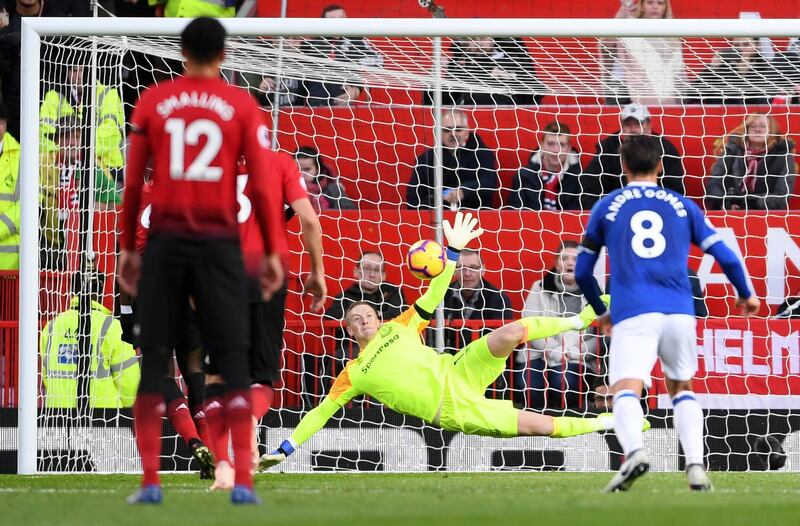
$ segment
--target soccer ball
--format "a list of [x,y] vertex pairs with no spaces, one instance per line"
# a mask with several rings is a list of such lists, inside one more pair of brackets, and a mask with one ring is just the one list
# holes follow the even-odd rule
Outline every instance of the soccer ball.
[[446,261],[445,251],[441,245],[435,241],[431,240],[420,240],[412,245],[409,249],[406,258],[407,265],[411,273],[416,277],[423,280],[428,280],[437,276],[444,270]]

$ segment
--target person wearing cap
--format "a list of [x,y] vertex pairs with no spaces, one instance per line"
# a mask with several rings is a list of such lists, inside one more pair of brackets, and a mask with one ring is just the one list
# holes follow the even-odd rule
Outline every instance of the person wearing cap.
[[625,185],[620,157],[620,149],[622,142],[635,135],[653,135],[659,138],[663,149],[662,168],[659,174],[659,185],[682,194],[685,193],[683,178],[685,174],[680,154],[675,146],[662,135],[653,132],[651,122],[651,114],[645,106],[637,103],[631,103],[623,107],[620,115],[621,129],[615,132],[598,143],[595,155],[582,175],[583,193],[581,200],[582,208],[587,211],[603,196]]
[[93,408],[116,408],[131,407],[134,403],[140,377],[139,359],[133,347],[122,340],[122,329],[119,321],[100,301],[104,288],[104,275],[89,271],[88,279],[82,283],[80,272],[74,275],[72,285],[73,295],[68,308],[46,324],[41,333],[40,342],[42,380],[45,388],[45,408],[77,408],[78,386],[78,361],[80,350],[78,340],[80,319],[78,294],[83,286],[88,288],[91,300],[91,325],[89,337],[91,348],[89,406]]

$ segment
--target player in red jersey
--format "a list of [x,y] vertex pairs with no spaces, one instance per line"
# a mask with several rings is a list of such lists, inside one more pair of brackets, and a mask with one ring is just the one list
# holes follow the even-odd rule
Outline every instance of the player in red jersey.
[[[224,425],[230,429],[236,467],[235,486],[230,499],[235,503],[257,503],[250,468],[252,425],[247,360],[248,337],[247,289],[238,232],[236,194],[236,163],[243,154],[249,166],[253,208],[266,249],[260,265],[260,281],[265,294],[271,295],[283,282],[282,256],[288,253],[280,203],[265,152],[267,134],[260,109],[250,95],[220,79],[220,68],[224,58],[225,30],[218,21],[201,17],[189,23],[181,34],[182,52],[186,60],[185,77],[153,86],[142,95],[133,112],[125,191],[126,201],[122,211],[121,253],[119,264],[119,281],[126,291],[139,297],[142,375],[134,411],[136,437],[143,468],[142,488],[128,499],[133,503],[159,503],[162,497],[158,474],[161,418],[164,408],[160,382],[167,372],[168,361],[185,325],[188,297],[195,297],[204,348],[215,360],[225,381]],[[145,167],[152,158],[153,188],[148,246],[142,260],[135,251],[136,222]]]
[[[263,301],[257,286],[257,274],[259,255],[264,252],[263,240],[252,213],[252,198],[246,166],[242,166],[238,177],[240,230],[245,267],[249,278],[250,348],[249,356],[253,421],[255,426],[271,408],[273,394],[272,384],[280,378],[280,353],[283,347],[283,336],[286,290],[285,286],[267,301]],[[294,160],[286,154],[267,151],[271,166],[281,181],[281,194],[285,209],[286,222],[297,214],[300,224],[303,242],[310,259],[310,272],[304,283],[305,291],[313,295],[312,312],[322,312],[327,291],[324,276],[321,229],[317,215],[309,199],[304,181]],[[222,434],[211,444],[217,463],[215,482],[211,489],[229,489],[232,484],[232,469],[227,457],[227,434]],[[206,413],[220,407],[219,394],[222,390],[222,381],[215,363],[207,364],[206,391]],[[259,459],[256,439],[253,444],[255,466]]]
[[[214,471],[214,460],[207,445],[211,443],[208,432],[203,406],[203,393],[205,381],[202,360],[202,346],[199,328],[193,310],[188,313],[188,322],[175,349],[175,357],[188,392],[188,400],[175,380],[175,372],[171,359],[168,373],[162,382],[162,391],[166,408],[166,417],[190,449],[198,464],[201,479],[212,479]],[[143,254],[146,247],[150,223],[152,185],[152,181],[147,181],[142,188],[142,197],[138,216],[135,248],[138,254]],[[120,318],[123,328],[123,339],[138,348],[138,339],[133,336],[134,316],[138,311],[135,299],[124,292],[120,292]]]

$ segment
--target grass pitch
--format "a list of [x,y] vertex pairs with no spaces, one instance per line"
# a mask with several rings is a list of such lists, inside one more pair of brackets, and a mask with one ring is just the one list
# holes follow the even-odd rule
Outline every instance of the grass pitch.
[[233,507],[227,494],[208,493],[206,483],[186,474],[163,476],[165,502],[159,506],[128,506],[123,499],[137,488],[138,477],[125,475],[0,476],[0,524],[27,526],[155,525],[184,526],[219,525],[380,525],[525,525],[548,526],[608,525],[733,526],[800,524],[800,474],[780,473],[711,473],[717,490],[709,495],[689,492],[683,474],[650,474],[638,481],[629,493],[608,495],[601,492],[611,473],[500,473],[456,474],[433,473],[427,474],[328,474],[306,475],[273,474],[259,475],[255,484],[264,504],[252,507]]

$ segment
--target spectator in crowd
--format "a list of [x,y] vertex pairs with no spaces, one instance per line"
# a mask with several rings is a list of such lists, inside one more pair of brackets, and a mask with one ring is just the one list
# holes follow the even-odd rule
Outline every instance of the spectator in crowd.
[[17,270],[19,266],[19,229],[20,225],[19,176],[20,145],[7,130],[8,114],[4,105],[0,102],[0,270]]
[[381,315],[381,319],[386,321],[398,316],[406,305],[405,298],[402,291],[399,287],[386,282],[386,275],[383,255],[378,252],[369,251],[362,254],[355,269],[354,275],[356,282],[335,297],[332,306],[326,311],[325,316],[338,321],[343,320],[348,308],[354,303],[360,301],[368,302]]
[[[125,121],[125,116],[119,92],[116,88],[103,84],[98,80],[96,87],[96,112],[95,151],[99,165],[113,172],[115,180],[122,181],[121,172],[125,163],[122,152]],[[51,151],[56,148],[52,138],[56,124],[60,118],[75,115],[80,121],[83,117],[84,89],[89,89],[84,66],[78,62],[66,66],[64,78],[59,74],[53,88],[46,93],[40,108],[40,150]]]
[[311,202],[317,212],[328,210],[347,210],[356,208],[355,202],[349,198],[343,185],[338,181],[336,176],[323,162],[318,151],[314,147],[302,146],[295,152],[294,157],[303,176]]
[[653,132],[650,112],[646,107],[636,103],[630,103],[623,108],[620,115],[621,129],[598,143],[595,155],[583,174],[583,190],[582,205],[585,210],[591,209],[592,205],[603,196],[625,185],[620,158],[620,147],[622,142],[635,135],[655,135],[659,138],[663,148],[662,167],[659,182],[664,187],[684,195],[684,170],[678,150],[670,141],[663,136]]
[[[512,95],[488,91],[444,92],[442,98],[443,105],[527,105],[537,103],[542,99],[546,87],[536,77],[533,62],[523,41],[517,38],[505,38],[480,37],[459,39],[453,41],[450,51],[450,57],[446,71],[446,77],[454,81],[486,86],[513,86],[516,93]],[[426,104],[432,103],[432,93],[426,93]]]
[[[466,114],[459,109],[444,111],[442,116],[443,176],[443,189],[442,198],[445,206],[453,209],[476,208],[486,208],[494,206],[493,201],[499,185],[495,153],[489,149],[477,133],[470,129]],[[416,164],[407,189],[407,203],[410,208],[431,208],[434,204],[434,182],[435,152],[434,148],[429,148],[417,157]]]
[[[383,57],[366,38],[332,37],[315,37],[304,41],[300,49],[309,56],[328,59],[334,61],[355,64],[366,67],[383,67]],[[303,83],[302,95],[307,98],[308,106],[345,106],[358,99],[366,88],[356,72],[351,80],[343,85],[329,82],[307,81]],[[346,12],[340,5],[327,5],[322,12],[322,18],[346,18]]]
[[81,153],[81,136],[80,123],[74,114],[60,118],[55,127],[54,148],[41,151],[40,168],[40,220],[41,224],[40,235],[40,260],[44,269],[59,270],[64,268],[66,252],[66,236],[67,226],[78,204],[77,183],[77,175],[80,171]]
[[788,98],[787,102],[794,104],[800,104],[800,38],[791,38],[785,50],[779,53],[775,58],[774,63],[777,69],[780,71]]
[[194,18],[201,17],[224,18],[231,18],[236,16],[236,6],[237,2],[234,0],[148,0],[149,5],[156,6],[157,16],[162,16],[172,18]]
[[730,46],[717,51],[714,58],[700,73],[685,95],[687,103],[738,105],[749,104],[755,105],[768,104],[773,96],[783,94],[787,88],[776,67],[761,54],[757,39],[749,37],[737,37],[729,40]]
[[[263,106],[269,108],[274,107],[276,94],[278,107],[289,106],[301,106],[307,103],[306,97],[303,96],[304,90],[301,80],[291,76],[282,75],[279,79],[274,76],[244,72],[241,76],[243,84],[259,102]],[[303,41],[302,37],[283,37],[283,46],[284,60],[288,61],[289,54],[300,54]],[[279,49],[280,40],[276,39],[266,44],[275,50]],[[275,92],[279,82],[281,88]]]
[[0,28],[0,32],[17,33],[21,33],[21,17],[65,17],[69,16],[80,17],[84,17],[91,16],[89,7],[89,3],[84,0],[60,0],[54,1],[32,0],[6,0],[5,7],[8,17],[8,24],[5,28]]
[[[645,105],[652,104],[673,104],[678,102],[679,86],[684,82],[686,69],[683,60],[682,44],[680,39],[658,37],[626,37],[622,38],[601,39],[601,58],[606,89],[609,93],[608,104],[622,104],[632,101]],[[624,0],[616,14],[615,18],[668,19],[673,18],[670,0]]]
[[[562,400],[566,401],[566,407],[577,408],[579,404],[579,395],[587,389],[580,388],[582,363],[589,350],[582,334],[577,332],[566,332],[559,335],[529,342],[531,346],[518,352],[517,360],[522,369],[517,371],[517,386],[530,392],[530,408],[538,410],[548,407],[562,407]],[[558,249],[554,266],[547,271],[542,279],[534,283],[525,301],[523,316],[567,317],[577,315],[587,304],[578,285],[575,281],[574,272],[579,243],[572,240],[563,240]]]
[[580,195],[582,190],[580,181],[581,171],[579,154],[571,147],[571,132],[568,126],[556,120],[544,126],[541,136],[539,148],[530,155],[527,165],[520,169],[513,181],[508,203],[508,208],[538,210],[580,210]]
[[795,179],[796,168],[794,156],[794,142],[782,133],[774,117],[762,112],[748,114],[742,124],[733,130],[729,135],[718,140],[713,150],[718,159],[712,168],[711,177],[707,185],[705,203],[708,210],[786,210]]
[[[469,249],[463,249],[456,267],[456,279],[447,291],[444,300],[444,314],[446,325],[453,324],[462,325],[469,320],[509,320],[513,318],[512,306],[508,296],[491,283],[484,279],[485,269],[479,252]],[[473,339],[475,331],[470,328],[466,328],[462,330],[453,329],[446,332],[445,345],[451,351],[461,348]]]
[[[134,403],[140,378],[139,360],[133,347],[122,340],[122,329],[119,321],[100,301],[104,285],[104,275],[94,273],[88,285],[91,302],[91,334],[89,339],[91,350],[89,405],[94,408],[115,408],[131,407]],[[80,352],[77,336],[80,331],[79,299],[77,295],[81,289],[80,274],[76,273],[73,279],[73,292],[75,296],[71,299],[69,308],[48,322],[41,332],[40,352],[42,381],[45,388],[45,406],[49,408],[77,408],[78,359]]]

